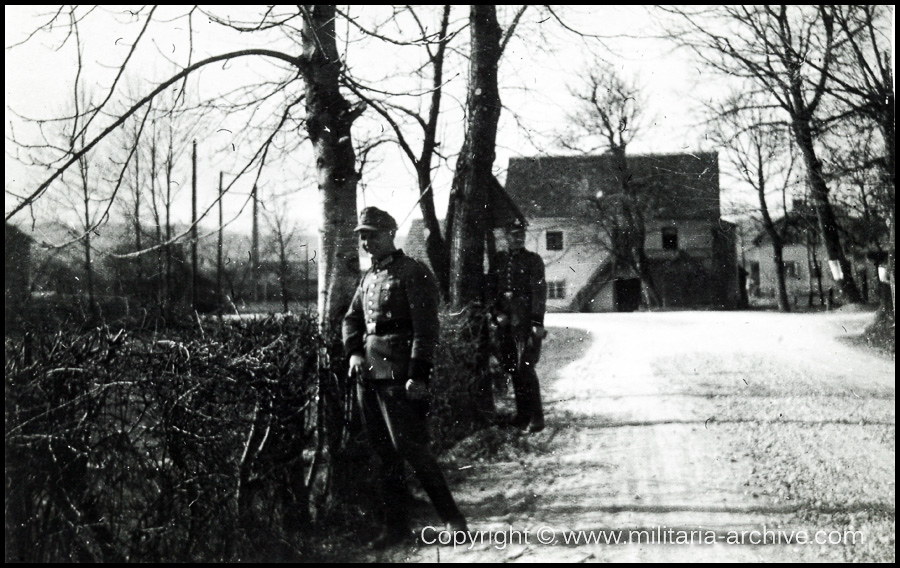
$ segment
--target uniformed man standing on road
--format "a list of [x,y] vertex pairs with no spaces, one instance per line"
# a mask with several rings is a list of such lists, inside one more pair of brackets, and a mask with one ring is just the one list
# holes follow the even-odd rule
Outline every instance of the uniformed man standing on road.
[[533,433],[543,430],[545,425],[539,383],[535,368],[540,358],[542,340],[546,334],[543,326],[546,305],[547,289],[543,260],[538,254],[525,249],[526,226],[517,219],[507,225],[505,233],[509,250],[498,252],[492,260],[489,271],[488,284],[488,304],[491,314],[490,328],[493,352],[503,369],[512,376],[516,407],[516,415],[513,419],[513,425]]
[[385,528],[370,544],[371,548],[380,549],[411,540],[409,509],[410,496],[404,473],[404,461],[410,465],[449,531],[467,531],[466,521],[455,502],[437,462],[429,448],[425,417],[427,390],[434,352],[439,336],[438,304],[439,292],[434,276],[427,268],[393,246],[397,225],[391,214],[374,207],[367,207],[362,211],[357,231],[363,249],[371,255],[372,263],[356,291],[342,326],[344,347],[349,359],[350,375],[357,380],[357,394],[364,425],[381,463],[380,477],[384,502]]

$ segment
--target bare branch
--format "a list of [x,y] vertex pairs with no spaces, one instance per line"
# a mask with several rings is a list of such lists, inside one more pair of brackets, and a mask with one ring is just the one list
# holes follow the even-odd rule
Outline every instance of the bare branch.
[[163,82],[152,91],[119,117],[110,125],[78,151],[74,152],[70,158],[33,192],[12,209],[6,216],[7,221],[42,195],[56,179],[60,177],[66,169],[87,153],[110,133],[116,129],[138,110],[171,85],[198,69],[220,61],[249,56],[265,56],[285,61],[298,67],[302,67],[304,63],[302,59],[276,51],[261,49],[249,49],[219,55],[208,58],[186,68]]

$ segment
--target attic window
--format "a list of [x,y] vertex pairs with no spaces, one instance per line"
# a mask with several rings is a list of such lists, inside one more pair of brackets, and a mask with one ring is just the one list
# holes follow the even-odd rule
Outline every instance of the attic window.
[[546,250],[551,251],[556,251],[563,250],[563,231],[546,231]]
[[662,250],[678,250],[678,237],[677,228],[673,227],[667,227],[662,229]]

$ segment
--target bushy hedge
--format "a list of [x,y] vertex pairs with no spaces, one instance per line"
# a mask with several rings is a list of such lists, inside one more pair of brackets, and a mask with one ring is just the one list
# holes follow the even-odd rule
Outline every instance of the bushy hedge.
[[8,561],[195,561],[301,558],[304,533],[309,527],[310,489],[323,469],[312,466],[328,451],[316,430],[318,414],[339,388],[332,378],[345,375],[338,369],[320,370],[317,355],[321,345],[312,321],[287,318],[234,324],[165,340],[101,328],[79,335],[58,334],[6,342],[6,552]]
[[[311,560],[310,535],[322,520],[352,522],[375,508],[371,450],[360,426],[339,340],[322,341],[311,318],[293,316],[169,330],[165,336],[100,327],[85,331],[6,338],[6,561],[168,562],[173,561]],[[437,449],[446,448],[487,422],[486,408],[492,406],[480,390],[485,376],[477,346],[484,339],[477,318],[442,316],[443,329],[432,386],[431,428]]]
[[432,401],[430,414],[430,424],[433,442],[437,449],[444,450],[475,431],[493,423],[495,411],[492,384],[495,378],[491,373],[488,363],[486,320],[481,312],[476,310],[466,310],[459,314],[441,314],[441,338],[435,358],[435,365],[431,388]]

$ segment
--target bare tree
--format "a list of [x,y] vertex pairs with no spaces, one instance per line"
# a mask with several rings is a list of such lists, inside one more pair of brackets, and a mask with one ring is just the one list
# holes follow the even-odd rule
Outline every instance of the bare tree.
[[629,168],[626,150],[640,128],[640,120],[647,104],[636,79],[627,79],[608,65],[599,64],[587,72],[584,85],[572,88],[570,92],[577,104],[576,111],[568,117],[573,129],[560,142],[567,148],[590,152],[604,147],[613,156],[616,185],[608,194],[595,198],[599,223],[606,236],[607,249],[617,263],[630,267],[640,279],[644,303],[651,308],[658,307],[661,302],[650,268],[645,247],[648,217],[652,217],[658,196],[652,194],[634,178]]
[[893,68],[893,8],[885,5],[864,5],[844,6],[835,6],[834,17],[845,41],[846,58],[844,66],[829,67],[831,82],[829,93],[848,107],[851,112],[874,123],[881,134],[882,156],[878,161],[884,181],[879,187],[877,198],[881,203],[890,231],[888,254],[886,259],[891,291],[891,318],[895,315],[895,99]]
[[845,300],[850,303],[859,303],[861,298],[840,239],[840,228],[829,197],[829,189],[815,143],[821,132],[823,99],[826,95],[838,47],[835,19],[835,8],[831,6],[748,6],[723,6],[695,8],[665,8],[669,13],[674,14],[683,26],[671,36],[682,45],[692,49],[705,63],[727,76],[746,80],[756,91],[770,99],[787,115],[795,141],[803,157],[811,199],[816,211],[831,269]]
[[[248,58],[270,61],[282,65],[280,79],[237,88],[217,100],[238,100],[230,108],[247,110],[257,122],[247,133],[257,136],[261,127],[267,130],[238,176],[255,167],[258,175],[264,166],[275,137],[287,127],[294,125],[290,115],[301,101],[306,105],[305,131],[312,144],[322,202],[322,227],[319,259],[319,323],[324,331],[329,331],[349,303],[358,272],[356,240],[352,230],[356,215],[356,186],[358,178],[350,129],[354,121],[363,111],[363,105],[353,105],[344,98],[338,85],[342,66],[335,39],[335,7],[331,5],[302,5],[287,9],[265,9],[246,21],[217,16],[198,7],[188,8],[185,14],[173,17],[156,16],[165,8],[151,7],[128,13],[141,28],[128,39],[132,47],[119,63],[115,78],[107,85],[97,104],[84,111],[83,144],[72,148],[61,157],[45,179],[23,195],[7,212],[7,220],[31,206],[72,166],[95,149],[106,137],[161,94],[176,85],[187,88],[186,79],[197,71],[211,66]],[[194,62],[193,50],[178,64],[179,70],[160,82],[138,101],[121,112],[118,107],[121,78],[134,64],[132,55],[147,38],[146,31],[151,24],[184,25],[179,28],[188,35],[189,46],[194,45],[193,22],[199,16],[243,34],[260,36],[266,47],[223,52]],[[37,31],[74,30],[73,24],[64,20],[67,13],[61,10]],[[74,22],[92,16],[91,10],[73,8],[69,11]],[[288,50],[269,49],[271,35],[279,36],[279,42],[287,38]],[[279,109],[272,113],[260,112],[266,103]],[[186,237],[184,233],[164,240],[166,244]],[[106,123],[95,119],[100,116],[112,116]],[[301,94],[296,87],[298,79],[304,88]]]
[[780,123],[771,116],[771,111],[736,93],[718,107],[712,109],[714,129],[711,133],[713,139],[722,145],[738,179],[755,189],[763,228],[771,240],[776,278],[777,299],[779,311],[790,312],[790,304],[787,292],[783,254],[787,224],[778,225],[771,216],[767,194],[774,193],[780,198],[782,209],[787,214],[787,191],[791,184],[794,165],[794,155],[786,124]]
[[[435,210],[432,176],[433,162],[438,150],[438,128],[444,83],[444,63],[448,44],[455,34],[449,32],[451,5],[444,5],[442,11],[437,33],[429,32],[421,17],[412,6],[405,7],[422,37],[410,42],[389,41],[406,45],[420,46],[427,52],[427,64],[416,71],[421,74],[425,67],[430,68],[431,89],[427,108],[422,112],[383,96],[383,91],[363,84],[357,80],[347,77],[347,83],[351,90],[387,121],[396,137],[396,142],[414,168],[420,196],[418,203],[423,216],[426,232],[426,252],[444,298],[447,299],[449,290],[449,254]],[[404,119],[412,119],[412,128],[419,131],[414,134],[421,137],[421,147],[415,150],[406,128]],[[366,34],[380,38],[381,33],[374,30],[364,30]]]
[[277,260],[277,272],[283,309],[284,313],[289,312],[289,301],[293,296],[293,285],[296,281],[298,275],[293,274],[291,263],[293,259],[292,252],[292,246],[298,237],[299,226],[288,218],[288,209],[284,200],[275,198],[271,203],[271,208],[266,210],[264,217],[269,227],[270,233],[269,245],[274,253]]

